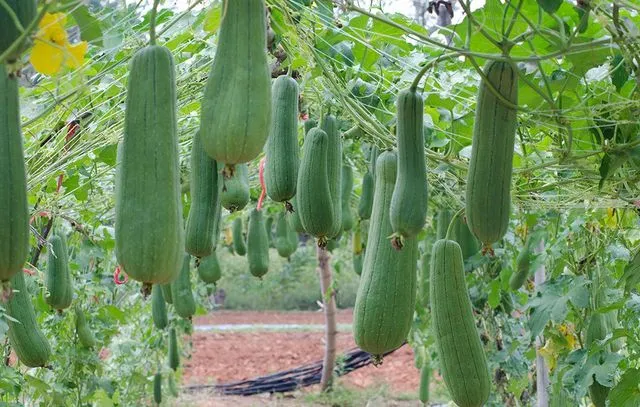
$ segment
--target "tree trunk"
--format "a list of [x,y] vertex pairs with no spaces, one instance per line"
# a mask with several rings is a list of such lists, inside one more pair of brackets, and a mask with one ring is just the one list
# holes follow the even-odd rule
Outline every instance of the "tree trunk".
[[332,385],[336,354],[336,337],[337,333],[336,320],[336,310],[335,293],[333,289],[332,276],[332,272],[329,261],[330,257],[329,252],[317,247],[318,268],[322,298],[323,308],[325,319],[325,351],[323,361],[323,366],[321,380],[321,390],[325,391],[330,389]]
[[[537,407],[549,407],[549,396],[548,392],[549,382],[549,373],[545,361],[540,352],[540,348],[544,345],[544,338],[540,334],[536,339],[536,377],[537,399]],[[545,267],[543,263],[535,270],[534,283],[536,289],[545,282],[546,278],[545,273]],[[535,250],[538,253],[543,253],[545,249],[544,240],[541,240]]]

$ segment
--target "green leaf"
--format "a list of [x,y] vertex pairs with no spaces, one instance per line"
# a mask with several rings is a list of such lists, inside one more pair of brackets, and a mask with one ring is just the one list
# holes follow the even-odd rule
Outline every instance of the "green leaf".
[[221,19],[221,9],[222,11],[221,2],[215,7],[211,8],[206,14],[203,26],[204,31],[211,33],[213,33],[217,31],[220,25]]
[[500,304],[501,294],[500,287],[501,283],[499,279],[495,279],[490,282],[489,286],[488,303],[491,308],[494,309]]
[[605,153],[601,161],[599,171],[600,175],[599,188],[601,189],[608,178],[627,161],[628,156],[624,154],[615,154]]
[[611,64],[613,68],[611,72],[611,80],[617,91],[620,92],[620,91],[629,78],[629,73],[624,62],[623,56],[617,53],[612,60]]
[[116,166],[117,150],[117,144],[114,144],[104,147],[97,153],[97,157],[98,161],[102,162],[112,167]]
[[538,3],[541,8],[548,13],[552,14],[554,13],[559,9],[563,2],[563,0],[537,0]]
[[[584,75],[589,69],[596,67],[605,63],[610,55],[610,48],[601,47],[599,48],[589,49],[582,51],[568,54],[566,58],[573,66],[572,72],[577,75],[580,76]],[[592,40],[578,38],[574,41],[574,45],[590,42]]]
[[72,12],[72,15],[79,27],[81,32],[81,39],[85,41],[91,42],[98,47],[102,47],[102,38],[103,34],[100,21],[90,13],[85,5],[81,5],[74,8]]
[[609,396],[610,405],[618,407],[635,407],[640,405],[640,386],[637,384],[640,383],[640,369],[634,368],[626,371],[622,376],[619,382],[612,390]]

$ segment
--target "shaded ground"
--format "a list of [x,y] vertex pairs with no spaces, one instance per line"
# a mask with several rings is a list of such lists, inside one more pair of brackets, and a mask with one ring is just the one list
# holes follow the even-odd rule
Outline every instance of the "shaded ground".
[[[323,359],[323,332],[258,332],[195,332],[192,337],[193,357],[184,363],[183,385],[222,383],[251,378],[293,368]],[[419,371],[415,368],[412,349],[405,346],[386,358],[382,366],[376,367],[371,365],[357,370],[341,378],[340,384],[355,390],[387,387],[390,394],[416,394],[419,383]],[[196,319],[195,324],[274,323],[323,324],[323,314],[313,312],[241,312],[223,311]],[[317,388],[312,387],[289,397],[265,395],[245,398],[225,397],[203,394],[187,397],[184,401],[191,405],[203,406],[210,405],[266,406],[313,405],[302,401],[305,392],[315,392]],[[337,336],[338,354],[356,347],[351,332],[339,332]],[[351,310],[339,311],[338,323],[351,324]],[[395,405],[399,406],[418,405],[413,401],[398,401],[382,400],[380,405]]]

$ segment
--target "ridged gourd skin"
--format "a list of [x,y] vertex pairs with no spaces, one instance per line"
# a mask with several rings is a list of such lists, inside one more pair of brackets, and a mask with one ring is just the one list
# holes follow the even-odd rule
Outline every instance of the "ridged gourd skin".
[[452,217],[452,212],[446,209],[442,209],[437,212],[436,229],[436,239],[444,239],[446,236],[448,228],[450,224]]
[[48,256],[47,269],[45,279],[45,284],[47,291],[45,298],[46,303],[55,309],[60,310],[68,308],[71,304],[73,296],[73,289],[72,280],[69,268],[68,255],[66,237],[62,234],[55,234],[49,239],[50,249]]
[[12,288],[14,291],[11,297],[6,304],[6,310],[8,315],[17,321],[6,319],[9,326],[8,335],[10,345],[14,350],[20,362],[29,367],[41,367],[46,366],[51,355],[51,349],[48,341],[46,337],[39,328],[36,321],[36,317],[30,294],[27,290],[25,280],[24,273],[20,272],[15,274],[10,280]]
[[332,115],[326,115],[322,121],[321,126],[322,130],[327,134],[327,147],[326,164],[330,195],[333,208],[333,217],[332,228],[329,233],[329,237],[336,237],[342,230],[342,145],[340,133],[336,117]]
[[440,360],[441,374],[453,401],[460,407],[482,407],[486,402],[490,394],[491,383],[486,356],[475,325],[472,308],[465,280],[464,263],[460,247],[456,241],[440,239],[434,245],[431,258],[430,302],[431,306],[432,328],[435,338],[437,352]]
[[342,189],[341,193],[342,197],[342,231],[348,231],[352,229],[354,224],[354,219],[350,203],[351,199],[351,194],[353,187],[353,170],[351,166],[345,163],[342,167]]
[[168,323],[168,319],[166,305],[165,300],[163,296],[162,289],[160,285],[153,285],[152,290],[152,316],[153,322],[156,328],[162,330],[167,327]]
[[215,252],[210,255],[200,260],[197,269],[199,277],[202,281],[208,284],[216,284],[221,277],[221,268],[216,254]]
[[249,162],[256,158],[262,150],[268,137],[271,119],[271,72],[267,61],[265,4],[264,0],[225,0],[218,37],[218,46],[205,88],[201,106],[201,133],[205,150],[216,161],[230,165]]
[[373,203],[374,187],[374,177],[368,170],[364,175],[362,181],[361,192],[359,204],[358,209],[358,214],[360,218],[365,220],[370,218],[372,210]]
[[172,370],[176,371],[180,364],[180,357],[176,329],[172,326],[169,331],[168,359],[169,366]]
[[275,245],[278,253],[281,257],[288,258],[298,249],[298,238],[297,233],[293,228],[289,219],[290,216],[285,212],[282,212],[277,220]]
[[324,130],[317,127],[309,131],[304,141],[303,154],[298,179],[295,210],[298,214],[305,232],[319,239],[320,244],[330,238],[334,225],[334,204],[330,190],[327,168],[327,153],[328,137]]
[[198,258],[209,256],[214,250],[214,233],[217,227],[218,217],[217,218],[218,208],[221,204],[222,183],[222,176],[218,170],[218,163],[209,157],[204,150],[199,132],[196,132],[193,137],[193,142],[191,152],[191,163],[190,186],[191,204],[186,224],[185,239],[186,252]]
[[480,247],[477,240],[473,235],[470,230],[463,216],[456,217],[454,228],[455,239],[461,247],[462,253],[465,260],[474,255],[480,250]]
[[233,174],[225,176],[223,180],[223,188],[221,198],[221,206],[232,212],[238,211],[244,209],[250,200],[250,190],[248,174],[248,165],[244,164],[239,164],[235,166]]
[[421,95],[414,89],[400,91],[397,100],[397,127],[398,163],[397,178],[390,208],[392,230],[398,238],[403,239],[416,236],[424,227],[426,220],[428,193],[424,146],[423,125],[424,103]]
[[530,269],[530,246],[528,240],[518,255],[516,259],[516,268],[510,278],[509,283],[511,289],[515,291],[519,290],[523,285],[527,279],[529,275]]
[[430,306],[429,292],[430,286],[430,253],[424,252],[420,258],[420,275],[418,296],[418,300],[421,306],[427,310]]
[[[26,175],[20,121],[18,84],[17,78],[8,76],[5,65],[0,64],[0,162],[2,162],[3,176],[0,182],[0,231],[3,235],[0,239],[0,281],[6,281],[21,270],[27,257],[29,246],[29,214],[27,198]],[[4,24],[0,24],[0,33],[7,28]],[[6,14],[0,6],[0,16]],[[5,36],[0,34],[0,41],[4,42]],[[9,1],[10,6],[16,1]],[[0,17],[1,21],[6,17]]]
[[306,231],[303,226],[298,212],[297,207],[296,197],[294,196],[291,201],[291,205],[292,205],[294,210],[291,217],[291,223],[294,230],[298,233],[306,233]]
[[267,195],[275,202],[288,202],[296,193],[299,162],[298,127],[298,85],[294,78],[287,75],[281,75],[274,81],[272,89],[272,113],[271,128],[265,148],[266,161],[264,168],[264,178]]
[[81,345],[85,348],[90,349],[96,346],[96,340],[94,335],[87,323],[85,315],[80,306],[77,303],[74,307],[75,317],[75,322],[76,332],[79,341]]
[[260,278],[267,273],[269,265],[269,245],[266,226],[262,211],[258,211],[257,209],[253,209],[250,215],[249,219],[247,241],[247,257],[249,265],[249,271],[254,276]]
[[178,276],[185,245],[179,167],[176,110],[176,89],[173,59],[168,49],[158,46],[148,46],[136,52],[131,62],[124,125],[124,136],[116,178],[116,206],[115,227],[116,255],[119,264],[130,278],[149,284],[172,282]]
[[233,244],[234,250],[237,255],[244,256],[246,253],[246,248],[245,239],[243,231],[243,224],[242,219],[243,218],[239,217],[234,220],[232,226]]
[[304,129],[305,135],[313,128],[317,127],[318,125],[318,124],[317,120],[313,119],[310,118],[304,122]]
[[183,257],[183,262],[179,276],[175,281],[171,283],[172,296],[174,309],[179,316],[185,319],[190,319],[195,314],[196,306],[192,291],[190,264],[190,255],[186,254]]
[[429,363],[425,362],[421,369],[420,383],[419,394],[419,399],[425,406],[429,399],[429,387],[431,379],[432,369]]
[[154,374],[153,387],[154,402],[158,405],[160,405],[162,401],[162,375],[159,373]]
[[361,276],[354,308],[354,316],[353,331],[356,344],[363,350],[377,357],[402,345],[412,325],[416,296],[417,268],[417,239],[408,238],[402,251],[394,250],[387,239],[392,234],[389,216],[390,204],[396,178],[397,154],[392,151],[387,151],[379,155],[376,166],[376,182],[373,209]]
[[[0,54],[3,54],[20,37],[21,33],[14,21],[7,11],[2,7],[0,7]],[[37,4],[36,0],[5,0],[6,5],[12,10],[23,28],[27,28],[36,17],[37,13]],[[26,46],[28,42],[28,37],[24,41],[15,51],[8,55],[7,61],[12,62],[17,59],[20,54]]]
[[368,159],[369,159],[369,172],[371,173],[375,180],[376,173],[376,169],[375,169],[378,156],[379,156],[380,152],[379,148],[374,145],[370,147]]
[[171,287],[171,283],[161,284],[162,293],[164,299],[167,304],[172,304],[173,302]]
[[[477,102],[471,155],[466,188],[466,216],[470,231],[485,245],[490,245],[503,237],[508,229],[511,206],[511,184],[515,134],[517,127],[517,110],[503,103],[492,91],[485,80],[482,80],[479,89]],[[496,91],[512,104],[517,105],[518,78],[516,68],[507,62],[491,61],[484,68],[485,75]]]

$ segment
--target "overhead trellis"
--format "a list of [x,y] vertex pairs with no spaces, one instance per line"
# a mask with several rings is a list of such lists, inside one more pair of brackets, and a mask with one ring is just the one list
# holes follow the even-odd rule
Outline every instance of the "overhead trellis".
[[[268,0],[276,45],[286,52],[285,64],[300,72],[304,109],[316,116],[331,109],[344,120],[343,130],[358,124],[364,131],[359,140],[385,147],[394,146],[394,94],[411,83],[420,70],[428,64],[421,86],[425,92],[429,177],[437,203],[460,208],[463,198],[477,87],[480,77],[478,70],[487,58],[504,58],[497,45],[506,29],[514,43],[509,58],[521,66],[519,125],[513,187],[514,202],[518,206],[554,209],[596,206],[630,206],[637,198],[640,131],[638,95],[640,40],[637,29],[639,6],[627,3],[613,10],[608,3],[592,7],[588,28],[581,34],[576,28],[581,21],[567,1],[560,10],[567,26],[560,29],[557,17],[543,12],[535,2],[511,1],[508,6],[494,0],[472,12],[464,2],[458,2],[471,13],[458,24],[432,32],[400,14],[385,15],[365,2],[336,1],[333,18],[316,6],[296,9],[289,0]],[[39,199],[39,207],[75,216],[85,211],[102,223],[111,223],[116,142],[121,138],[129,59],[134,51],[145,44],[148,25],[147,4],[141,0],[123,10],[121,6],[90,9],[96,20],[77,21],[81,32],[98,21],[102,31],[100,38],[91,41],[90,53],[83,67],[52,79],[25,75],[34,85],[22,94],[29,190]],[[195,0],[183,11],[172,11],[173,3],[168,1],[159,13],[159,39],[176,57],[181,155],[185,168],[192,134],[199,125],[200,98],[215,48],[215,33],[220,17],[220,1]],[[72,141],[65,141],[70,119],[88,117]],[[64,174],[64,194],[53,193],[58,175]],[[69,15],[84,4],[79,1],[64,10]],[[355,152],[361,145],[347,141],[347,151]],[[352,154],[348,159],[361,165],[360,154]]]

